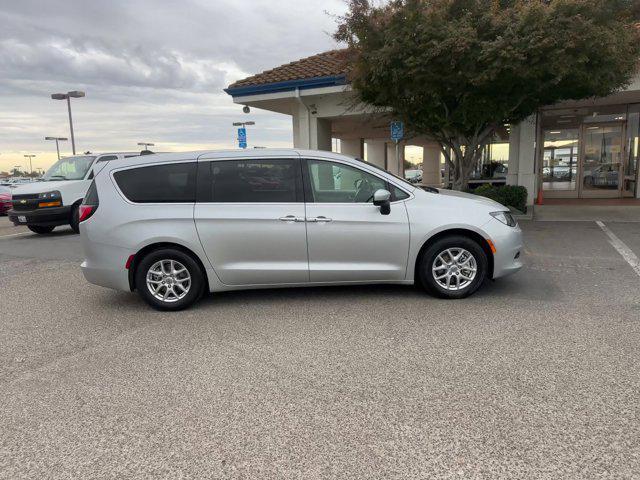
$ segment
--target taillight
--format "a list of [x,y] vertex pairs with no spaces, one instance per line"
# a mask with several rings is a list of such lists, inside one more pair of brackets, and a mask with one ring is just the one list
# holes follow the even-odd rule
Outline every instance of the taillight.
[[99,201],[97,189],[94,178],[91,184],[83,201],[79,208],[79,222],[82,222],[90,218],[95,212],[98,208],[99,204]]
[[90,218],[97,209],[97,206],[81,204],[79,208],[79,222],[82,222]]

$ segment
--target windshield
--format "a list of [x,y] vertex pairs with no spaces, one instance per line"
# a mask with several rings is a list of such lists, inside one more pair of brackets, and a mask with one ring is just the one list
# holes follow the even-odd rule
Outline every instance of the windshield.
[[61,159],[57,162],[47,171],[43,177],[44,181],[55,180],[80,180],[84,178],[96,157],[94,156],[76,156]]

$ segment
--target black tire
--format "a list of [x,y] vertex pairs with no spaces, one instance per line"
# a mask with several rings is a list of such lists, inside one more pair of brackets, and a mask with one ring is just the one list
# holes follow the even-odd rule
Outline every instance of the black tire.
[[72,207],[70,222],[69,224],[72,229],[76,234],[80,234],[79,227],[79,205],[76,205]]
[[[158,310],[169,311],[176,311],[184,309],[190,306],[200,298],[204,290],[205,284],[204,277],[201,269],[192,256],[179,250],[170,248],[162,248],[164,249],[155,250],[145,255],[136,267],[135,276],[135,285],[137,290],[140,295],[149,305]],[[187,294],[183,297],[178,299],[173,299],[169,296],[169,301],[164,301],[158,298],[151,292],[147,283],[147,274],[152,267],[158,262],[167,260],[178,262],[185,267],[191,279]],[[158,294],[163,294],[168,288],[164,285]]]
[[33,232],[39,234],[47,234],[51,233],[54,229],[56,227],[52,226],[43,226],[31,225],[27,225],[27,228]]
[[[421,258],[419,266],[419,273],[422,284],[429,293],[440,298],[451,299],[458,299],[465,298],[471,295],[481,286],[487,275],[488,269],[488,262],[487,255],[484,250],[477,242],[470,238],[459,235],[451,235],[438,240],[425,251]],[[457,249],[464,249],[472,256],[475,261],[476,267],[476,273],[472,280],[458,290],[451,290],[446,288],[437,281],[434,275],[442,275],[445,269],[437,271],[438,273],[433,272],[434,265],[439,255],[445,252],[451,248],[455,253]],[[450,286],[454,286],[455,282],[450,281]],[[459,282],[461,277],[457,277]]]

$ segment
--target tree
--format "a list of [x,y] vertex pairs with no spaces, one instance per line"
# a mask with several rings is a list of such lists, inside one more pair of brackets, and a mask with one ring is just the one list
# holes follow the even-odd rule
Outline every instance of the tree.
[[349,12],[340,19],[335,38],[348,44],[352,69],[349,77],[359,101],[390,113],[404,122],[408,131],[416,135],[426,135],[439,143],[452,172],[454,189],[464,189],[484,147],[490,143],[500,125],[520,123],[543,106],[571,99],[576,100],[611,94],[629,84],[640,56],[640,35],[634,19],[640,11],[637,0],[398,0],[376,6],[367,0],[349,0]]

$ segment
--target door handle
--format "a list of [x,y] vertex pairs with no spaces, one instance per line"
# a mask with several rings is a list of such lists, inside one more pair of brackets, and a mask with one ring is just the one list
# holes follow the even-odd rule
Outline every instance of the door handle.
[[297,217],[293,215],[286,215],[288,216],[280,217],[279,219],[280,221],[287,222],[304,222],[304,218],[300,217]]
[[333,220],[324,216],[319,216],[317,217],[312,217],[307,219],[307,222],[321,223],[330,222]]

